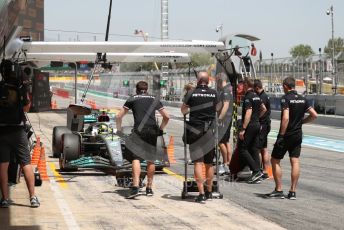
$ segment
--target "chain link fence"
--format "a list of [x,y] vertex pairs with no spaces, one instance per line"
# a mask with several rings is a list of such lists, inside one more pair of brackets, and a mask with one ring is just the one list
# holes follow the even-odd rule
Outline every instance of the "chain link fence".
[[314,55],[304,58],[299,57],[295,58],[288,57],[284,58],[268,59],[264,59],[255,63],[255,67],[257,71],[257,78],[261,79],[266,88],[266,91],[277,93],[281,92],[281,84],[283,79],[288,76],[291,76],[297,79],[297,89],[300,93],[309,94],[344,94],[344,59],[343,55],[337,55],[335,62],[335,68],[333,70],[332,59],[325,55],[318,54],[320,55]]

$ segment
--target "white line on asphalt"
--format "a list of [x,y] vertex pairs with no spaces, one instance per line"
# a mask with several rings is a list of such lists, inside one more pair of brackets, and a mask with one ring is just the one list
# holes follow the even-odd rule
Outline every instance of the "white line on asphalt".
[[50,180],[50,186],[52,190],[56,201],[59,207],[60,211],[64,218],[66,224],[70,230],[79,230],[80,228],[75,219],[72,212],[71,211],[60,190],[57,184],[54,180]]

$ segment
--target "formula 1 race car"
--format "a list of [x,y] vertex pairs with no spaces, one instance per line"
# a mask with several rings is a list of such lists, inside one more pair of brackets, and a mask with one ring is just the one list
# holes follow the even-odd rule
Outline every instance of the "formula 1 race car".
[[[125,159],[126,149],[125,140],[130,135],[132,127],[123,127],[123,136],[119,137],[116,133],[115,114],[102,112],[98,110],[94,110],[87,112],[84,111],[76,115],[75,110],[67,109],[67,126],[56,126],[53,130],[53,140],[52,145],[53,153],[53,157],[59,157],[60,171],[75,171],[79,168],[92,168],[101,170],[107,173],[116,175],[117,182],[119,186],[128,187],[131,181],[131,163]],[[164,167],[169,167],[169,161],[164,146],[157,146],[162,151],[159,154],[159,160],[155,161],[156,169],[160,170]],[[141,176],[142,181],[146,174],[145,168],[146,162],[141,162],[142,171]]]

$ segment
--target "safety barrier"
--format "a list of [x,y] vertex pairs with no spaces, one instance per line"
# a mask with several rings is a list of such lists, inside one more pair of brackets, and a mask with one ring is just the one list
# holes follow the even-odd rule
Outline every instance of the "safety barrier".
[[66,98],[69,98],[69,91],[62,89],[58,88],[54,88],[53,93],[57,95],[58,96]]

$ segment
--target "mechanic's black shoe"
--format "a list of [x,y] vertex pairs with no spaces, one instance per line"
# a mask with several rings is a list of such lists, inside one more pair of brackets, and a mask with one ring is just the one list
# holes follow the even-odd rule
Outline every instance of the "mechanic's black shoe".
[[289,191],[289,192],[287,196],[288,199],[292,200],[296,200],[296,192]]
[[197,198],[196,197],[195,202],[203,204],[205,204],[206,199],[204,194],[199,194]]
[[129,191],[129,193],[126,197],[126,199],[132,199],[136,197],[137,196],[139,196],[139,187],[131,187]]
[[266,193],[264,197],[267,198],[275,198],[284,199],[285,197],[283,191],[278,191],[274,190],[273,192],[267,194]]
[[268,173],[264,172],[263,173],[263,174],[261,178],[263,180],[269,179],[269,177]]
[[212,192],[210,192],[206,191],[205,194],[206,201],[207,200],[212,200],[213,198]]
[[154,194],[152,189],[150,188],[146,188],[146,195],[149,196],[153,196],[153,194]]
[[251,176],[247,179],[247,183],[252,184],[256,183],[262,176],[264,174],[260,171],[256,171],[258,172],[253,172]]
[[10,206],[10,202],[9,199],[1,199],[0,204],[0,208],[8,208]]

